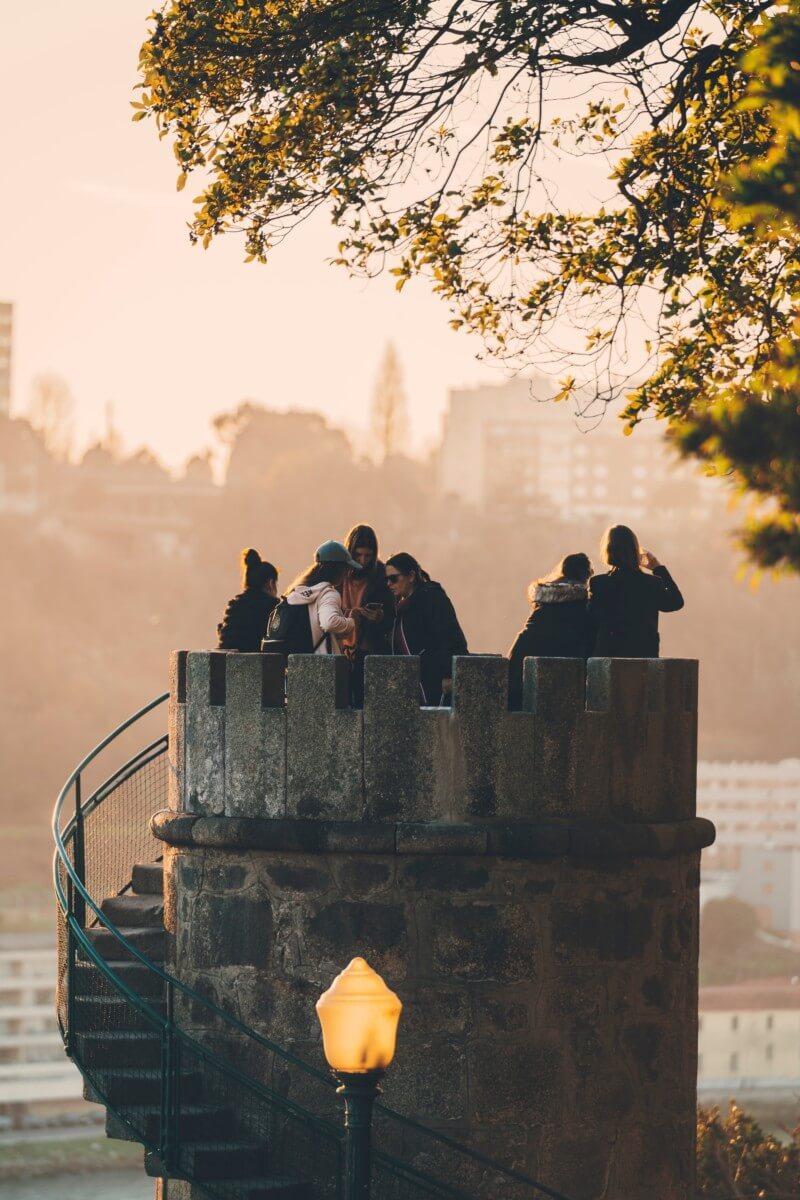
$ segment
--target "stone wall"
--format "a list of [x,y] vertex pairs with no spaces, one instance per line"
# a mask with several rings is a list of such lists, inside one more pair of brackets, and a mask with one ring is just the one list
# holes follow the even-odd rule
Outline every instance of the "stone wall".
[[[713,838],[713,826],[694,817],[697,664],[683,661],[589,660],[528,660],[524,712],[507,712],[506,661],[485,656],[455,660],[453,710],[418,709],[415,659],[368,659],[364,712],[347,709],[341,660],[302,656],[290,661],[286,703],[272,656],[177,652],[172,662],[170,811],[156,817],[154,830],[167,844],[167,909],[176,972],[238,1018],[317,1064],[322,1058],[314,1001],[352,956],[363,954],[404,1001],[397,1055],[384,1088],[389,1104],[536,1176],[576,1200],[689,1200],[693,1198],[696,1052],[699,850]],[[203,1033],[203,1012],[186,1015]]]

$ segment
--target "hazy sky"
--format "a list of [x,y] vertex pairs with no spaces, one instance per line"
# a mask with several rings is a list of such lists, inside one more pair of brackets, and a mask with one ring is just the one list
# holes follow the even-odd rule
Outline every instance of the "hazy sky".
[[394,339],[404,370],[416,444],[437,434],[448,387],[504,377],[498,369],[475,361],[479,342],[448,330],[448,309],[417,281],[398,296],[390,276],[366,284],[325,263],[335,253],[336,233],[323,219],[301,228],[266,266],[244,265],[241,242],[229,237],[205,252],[189,245],[186,229],[193,183],[178,195],[172,146],[158,141],[153,124],[131,122],[137,55],[154,0],[42,0],[34,5],[0,0],[0,124],[3,158],[0,204],[0,298],[16,304],[12,410],[25,411],[33,376],[48,370],[65,376],[77,400],[79,440],[101,432],[108,400],[127,450],[147,442],[171,464],[210,441],[209,417],[248,396],[271,405],[319,408],[336,421],[356,426],[366,423],[371,389],[387,339]]

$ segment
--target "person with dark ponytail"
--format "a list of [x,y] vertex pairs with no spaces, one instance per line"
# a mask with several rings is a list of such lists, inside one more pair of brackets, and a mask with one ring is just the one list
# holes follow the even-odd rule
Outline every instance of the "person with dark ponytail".
[[278,569],[271,563],[262,559],[255,549],[249,548],[241,552],[242,586],[243,590],[228,603],[222,620],[218,626],[218,649],[246,652],[259,652],[269,617],[277,602]]
[[591,654],[594,635],[588,612],[588,584],[592,573],[592,565],[585,552],[566,555],[550,574],[531,583],[527,594],[532,608],[526,624],[517,636],[509,652],[509,705],[515,709],[521,707],[522,700],[524,659],[530,657],[587,658]]
[[451,601],[439,583],[434,582],[413,556],[404,551],[388,557],[386,564],[386,580],[395,600],[395,615],[392,632],[392,654],[418,655],[420,659],[420,681],[421,703],[425,706],[449,705],[452,688],[452,660],[454,656],[468,654],[467,640],[461,628]]

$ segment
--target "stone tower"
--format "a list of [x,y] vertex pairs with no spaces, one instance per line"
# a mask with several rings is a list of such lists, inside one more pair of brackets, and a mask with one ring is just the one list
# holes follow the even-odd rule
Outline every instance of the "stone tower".
[[404,1001],[397,1058],[386,1078],[386,1102],[579,1200],[692,1200],[694,1189],[699,857],[715,831],[695,814],[697,663],[678,660],[527,660],[523,712],[507,711],[507,661],[496,656],[456,659],[452,710],[418,708],[417,659],[368,658],[364,711],[347,708],[346,663],[330,656],[298,656],[290,659],[286,689],[277,657],[184,651],[173,654],[170,716],[171,810],[155,817],[154,829],[165,844],[168,921],[175,973],[227,1010],[312,1062],[323,1061],[313,1003],[353,955],[364,955]]

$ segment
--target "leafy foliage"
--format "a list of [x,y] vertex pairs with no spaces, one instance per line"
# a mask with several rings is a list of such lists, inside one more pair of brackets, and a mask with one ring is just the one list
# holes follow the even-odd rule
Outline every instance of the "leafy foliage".
[[[388,266],[400,289],[414,275],[425,275],[452,308],[452,325],[480,333],[491,352],[510,360],[571,368],[557,397],[581,396],[576,377],[591,374],[599,402],[626,395],[626,432],[647,414],[668,420],[681,448],[774,506],[754,516],[743,541],[757,563],[800,569],[797,495],[794,322],[800,290],[800,244],[797,236],[799,4],[774,17],[766,0],[587,0],[549,3],[491,0],[171,0],[157,13],[141,55],[142,89],[135,120],[153,114],[163,135],[173,138],[182,186],[193,171],[204,177],[192,224],[192,237],[206,245],[221,232],[241,231],[249,259],[264,260],[272,247],[318,208],[329,206],[341,233],[337,262],[368,275]],[[556,182],[570,160],[585,164],[591,180],[584,205],[561,204]]]
[[[793,279],[788,294],[792,303],[765,343],[765,353],[756,359],[752,375],[703,404],[697,404],[674,434],[681,451],[706,461],[714,472],[727,475],[740,490],[767,504],[754,508],[741,539],[752,560],[761,566],[800,571],[800,322],[796,317],[799,296]],[[774,245],[799,240],[800,220],[800,6],[796,4],[770,22],[756,48],[746,56],[745,67],[753,74],[740,108],[769,113],[773,133],[766,153],[742,164],[729,181],[727,191],[734,217],[752,238],[755,250],[769,259]]]
[[765,1135],[755,1120],[731,1102],[727,1115],[721,1116],[719,1109],[698,1109],[697,1180],[696,1196],[705,1200],[739,1200],[742,1196],[752,1200],[793,1200],[800,1192],[800,1127],[794,1130],[788,1143],[783,1145],[770,1135]]

